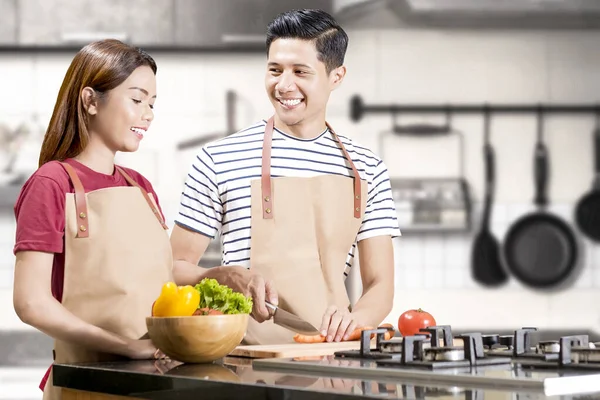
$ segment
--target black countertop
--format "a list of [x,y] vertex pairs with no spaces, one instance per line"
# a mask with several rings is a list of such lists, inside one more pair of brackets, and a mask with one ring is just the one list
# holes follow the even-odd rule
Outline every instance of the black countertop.
[[[496,387],[477,389],[461,387],[434,382],[420,383],[388,379],[354,378],[305,374],[282,370],[277,372],[253,368],[250,359],[228,357],[212,364],[186,364],[170,361],[129,361],[108,363],[54,365],[54,385],[67,388],[147,399],[220,399],[317,400],[324,399],[331,400],[388,398],[395,399],[419,399],[446,398],[471,400],[496,399],[548,399],[540,392],[504,390]],[[561,399],[576,399],[580,396],[566,396]]]
[[250,359],[234,357],[227,358],[211,364],[184,364],[174,361],[132,361],[79,364],[54,365],[54,385],[73,389],[149,399],[258,399],[315,400],[322,399],[335,400],[365,398],[396,398],[396,384],[386,384],[374,381],[323,377],[290,373],[279,373],[253,370]]
[[[374,378],[349,378],[279,370],[265,370],[261,368],[253,368],[251,359],[238,357],[228,357],[211,364],[184,364],[174,361],[129,361],[82,364],[54,364],[54,385],[73,389],[148,399],[259,399],[314,400],[323,399],[334,400],[368,398],[420,399],[450,396],[454,399],[482,399],[486,398],[503,399],[525,398],[530,399],[545,398],[544,394],[515,392],[497,389],[473,389],[428,382],[422,384]],[[570,331],[552,331],[551,339],[574,333]],[[588,331],[591,341],[596,341],[597,334]],[[562,399],[572,399],[579,396],[567,396]]]

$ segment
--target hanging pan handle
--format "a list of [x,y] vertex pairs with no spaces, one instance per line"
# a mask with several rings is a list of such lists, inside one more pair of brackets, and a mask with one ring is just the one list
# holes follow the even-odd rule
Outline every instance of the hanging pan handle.
[[544,207],[547,203],[547,195],[548,167],[548,158],[547,149],[543,141],[543,114],[540,107],[537,112],[537,142],[535,147],[534,172],[536,192],[535,197],[535,204],[540,207]]
[[595,190],[600,190],[600,104],[596,111],[596,124],[593,135],[594,135],[594,150],[595,172],[595,177],[593,186]]
[[486,229],[488,229],[489,225],[491,210],[491,206],[494,198],[495,190],[495,154],[490,139],[490,132],[491,118],[489,109],[486,105],[484,112],[484,146],[483,150],[485,174],[484,208],[482,222],[482,226]]

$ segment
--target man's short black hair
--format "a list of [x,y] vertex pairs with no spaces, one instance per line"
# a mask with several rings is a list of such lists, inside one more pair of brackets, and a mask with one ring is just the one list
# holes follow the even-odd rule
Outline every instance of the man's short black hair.
[[300,39],[310,41],[314,41],[319,60],[325,64],[327,73],[340,66],[343,65],[348,43],[348,37],[346,33],[330,14],[324,11],[316,9],[302,9],[289,11],[279,14],[268,26],[266,44],[268,54],[272,42],[277,39],[284,38]]

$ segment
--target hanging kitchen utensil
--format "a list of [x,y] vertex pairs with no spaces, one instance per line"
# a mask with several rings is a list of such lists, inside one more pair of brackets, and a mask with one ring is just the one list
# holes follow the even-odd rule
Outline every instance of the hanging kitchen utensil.
[[576,224],[582,233],[594,242],[600,242],[600,108],[596,116],[596,126],[593,133],[593,149],[595,168],[595,174],[591,190],[580,199],[575,209],[575,218]]
[[498,241],[491,231],[489,225],[495,190],[495,154],[489,138],[490,134],[490,114],[487,108],[484,113],[484,143],[485,183],[484,203],[481,226],[480,230],[476,236],[473,244],[471,258],[471,266],[472,276],[475,281],[485,286],[492,287],[498,286],[507,282],[508,276],[502,264],[500,254]]
[[223,132],[204,134],[200,136],[182,141],[177,144],[177,150],[182,151],[191,148],[199,147],[216,140],[220,139],[237,132],[237,128],[235,128],[235,123],[237,114],[236,113],[237,94],[231,90],[226,91],[226,130]]
[[456,134],[458,138],[460,170],[460,176],[456,178],[391,178],[390,182],[396,207],[403,232],[461,232],[471,230],[471,204],[469,186],[465,178],[464,165],[463,137],[461,132],[453,129],[450,122],[450,113],[446,114],[446,123],[442,125],[424,124],[413,124],[399,125],[394,114],[393,127],[391,131],[382,132],[379,136],[379,153],[383,159],[384,150],[383,141],[386,135],[390,134],[396,136],[412,136],[421,138]]
[[561,218],[549,212],[546,208],[548,204],[547,193],[547,185],[549,173],[548,151],[543,141],[543,117],[540,109],[538,113],[538,130],[534,156],[534,172],[536,193],[534,200],[538,210],[527,214],[518,219],[510,228],[505,237],[503,250],[504,260],[509,272],[525,285],[535,288],[551,288],[564,283],[569,279],[573,277],[578,265],[580,251],[576,236],[570,226]]

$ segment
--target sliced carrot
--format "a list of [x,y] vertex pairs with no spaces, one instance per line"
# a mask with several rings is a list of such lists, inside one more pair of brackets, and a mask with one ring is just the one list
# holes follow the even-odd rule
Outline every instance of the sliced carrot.
[[381,325],[377,328],[388,328],[384,335],[384,340],[389,340],[393,337],[395,332],[394,329],[393,325],[389,323],[385,323]]
[[320,335],[308,335],[296,334],[293,338],[295,342],[302,343],[318,343],[325,342],[326,337],[319,334]]
[[369,326],[364,327],[358,328],[351,333],[346,341],[353,341],[360,340],[361,336],[361,332],[364,330],[372,330],[373,328]]

